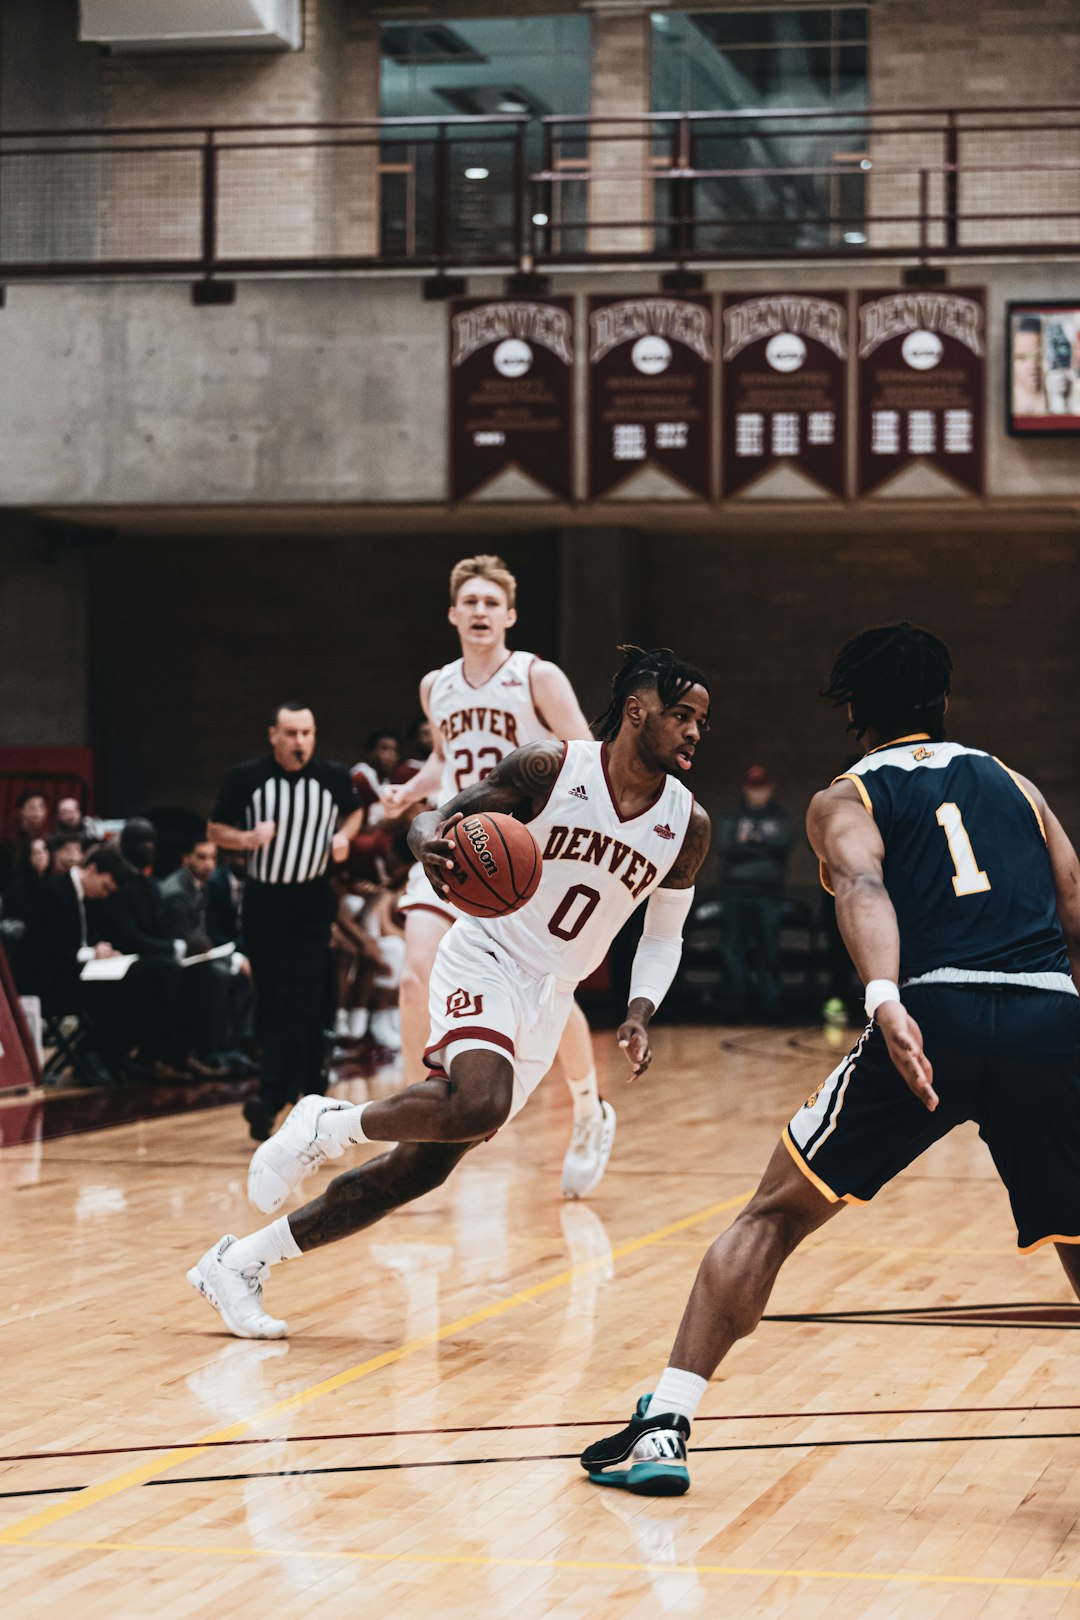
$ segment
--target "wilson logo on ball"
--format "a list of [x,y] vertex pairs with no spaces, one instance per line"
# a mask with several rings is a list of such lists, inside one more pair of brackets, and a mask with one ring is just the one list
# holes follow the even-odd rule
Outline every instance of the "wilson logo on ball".
[[490,851],[488,833],[482,821],[478,819],[470,819],[463,822],[461,830],[474,851],[479,862],[490,876],[497,876],[499,867]]

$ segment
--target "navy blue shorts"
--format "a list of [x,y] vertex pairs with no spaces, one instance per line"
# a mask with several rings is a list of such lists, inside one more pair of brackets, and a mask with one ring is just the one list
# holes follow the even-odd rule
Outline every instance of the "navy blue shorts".
[[1060,992],[1012,987],[925,985],[904,990],[903,1002],[921,1029],[940,1104],[932,1114],[914,1096],[889,1059],[885,1041],[876,1025],[869,1025],[853,1049],[793,1117],[782,1136],[795,1161],[830,1201],[865,1202],[937,1140],[964,1121],[975,1120],[1010,1197],[1021,1251],[1028,1252],[1052,1241],[1080,1242],[1080,997]]

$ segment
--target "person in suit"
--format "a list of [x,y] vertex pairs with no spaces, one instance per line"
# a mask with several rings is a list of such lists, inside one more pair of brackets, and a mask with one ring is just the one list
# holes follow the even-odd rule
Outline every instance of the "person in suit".
[[247,857],[243,851],[223,851],[218,865],[208,880],[205,889],[207,930],[213,945],[231,942],[243,951],[242,913]]
[[[242,966],[234,969],[231,958],[195,965],[184,974],[185,989],[189,987],[195,1051],[213,1067],[224,1067],[236,1077],[249,1077],[257,1072],[256,1066],[236,1047],[250,1025],[251,984],[250,973],[244,978]],[[187,955],[199,954],[228,941],[211,939],[207,913],[208,886],[216,868],[216,845],[201,838],[182,854],[180,866],[159,884],[166,929],[173,938],[183,940]]]
[[182,856],[180,866],[160,883],[160,892],[165,923],[171,936],[183,940],[189,955],[209,950],[211,943],[207,923],[207,903],[206,886],[215,869],[216,859],[216,846],[208,840],[199,840]]
[[185,988],[181,958],[186,951],[184,941],[171,934],[161,893],[152,873],[156,854],[156,833],[152,823],[140,817],[127,821],[120,835],[120,849],[129,866],[123,883],[107,903],[107,913],[100,924],[118,950],[137,957],[124,981],[133,1037],[147,1078],[168,1081],[184,1079],[193,1074],[200,1078],[223,1078],[228,1072],[225,1067],[189,1053],[188,1047],[199,1043],[193,1033],[202,1021],[196,987]]
[[102,907],[123,880],[126,866],[117,848],[102,846],[89,850],[85,864],[44,879],[27,914],[25,937],[15,963],[19,991],[39,996],[46,1019],[77,1013],[85,1036],[85,1046],[79,1064],[81,1079],[104,1084],[114,1082],[123,1066],[127,1045],[122,999],[117,985],[85,983],[80,976],[86,962],[119,954],[97,928]]
[[98,931],[97,904],[115,894],[124,876],[125,864],[118,850],[103,845],[89,850],[84,865],[45,879],[28,914],[23,977],[28,992],[39,995],[47,1018],[85,1010],[85,989],[80,980],[81,967],[89,960],[118,954],[113,944]]

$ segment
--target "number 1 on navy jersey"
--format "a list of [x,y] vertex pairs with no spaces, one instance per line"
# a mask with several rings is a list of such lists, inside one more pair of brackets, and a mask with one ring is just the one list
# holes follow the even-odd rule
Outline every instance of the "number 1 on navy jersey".
[[936,820],[946,833],[950,853],[955,869],[955,875],[952,880],[955,894],[962,897],[991,890],[991,883],[985,871],[980,870],[958,806],[951,802],[943,802],[937,809]]

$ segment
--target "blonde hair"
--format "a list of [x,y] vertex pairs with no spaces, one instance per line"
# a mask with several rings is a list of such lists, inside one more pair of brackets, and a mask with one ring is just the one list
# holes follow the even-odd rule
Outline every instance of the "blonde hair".
[[481,554],[460,560],[453,568],[450,577],[450,605],[454,607],[461,589],[471,580],[477,578],[487,580],[501,588],[505,592],[509,608],[515,607],[516,591],[516,580],[501,557],[493,554]]

